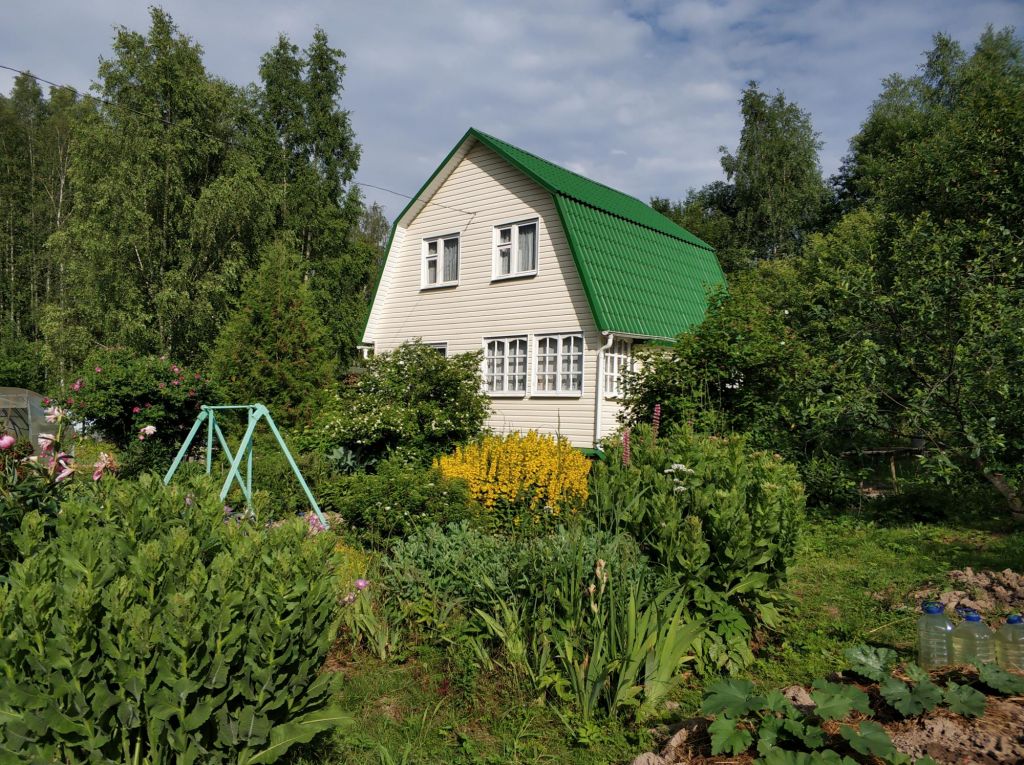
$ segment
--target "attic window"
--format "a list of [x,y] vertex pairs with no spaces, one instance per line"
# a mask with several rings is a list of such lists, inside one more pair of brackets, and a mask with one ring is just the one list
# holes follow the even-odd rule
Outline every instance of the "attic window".
[[423,262],[422,287],[454,286],[458,284],[459,274],[459,235],[450,235],[423,240]]
[[498,226],[494,228],[494,250],[493,279],[499,279],[537,274],[537,246],[538,220],[534,220]]

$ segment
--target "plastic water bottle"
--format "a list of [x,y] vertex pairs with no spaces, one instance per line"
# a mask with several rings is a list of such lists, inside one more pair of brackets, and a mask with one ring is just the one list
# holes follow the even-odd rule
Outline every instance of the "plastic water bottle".
[[952,649],[951,634],[953,630],[953,625],[945,615],[943,604],[935,602],[924,602],[922,606],[922,614],[918,621],[918,663],[925,671],[952,664]]
[[1024,670],[1024,621],[1019,613],[1008,617],[1005,624],[996,632],[995,641],[996,659],[1000,667],[1009,670]]
[[995,661],[995,649],[993,633],[983,621],[978,613],[973,611],[967,613],[963,622],[956,626],[952,633],[953,659],[956,664],[972,664],[977,666]]

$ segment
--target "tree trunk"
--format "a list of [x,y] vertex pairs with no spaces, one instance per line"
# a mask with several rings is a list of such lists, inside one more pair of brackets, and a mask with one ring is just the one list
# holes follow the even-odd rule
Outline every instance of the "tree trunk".
[[974,459],[977,467],[985,477],[1005,499],[1015,519],[1019,521],[1024,521],[1024,502],[1013,487],[1006,481],[1003,474],[990,471],[983,460],[979,457]]

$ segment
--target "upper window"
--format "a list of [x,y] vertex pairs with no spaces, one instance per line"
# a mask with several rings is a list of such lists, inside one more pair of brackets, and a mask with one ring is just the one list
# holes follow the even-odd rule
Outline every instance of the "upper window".
[[537,244],[538,222],[535,220],[499,226],[495,228],[494,239],[494,263],[493,270],[494,278],[512,277],[535,274],[537,270]]
[[513,337],[509,338],[493,338],[485,341],[484,375],[484,390],[491,394],[503,394],[524,395],[526,391],[527,369],[527,339],[522,337]]
[[459,235],[452,235],[423,240],[423,264],[422,283],[424,287],[437,286],[448,286],[457,284],[459,277]]
[[578,334],[540,336],[537,340],[535,391],[538,395],[551,394],[581,395],[583,385],[583,336]]
[[604,392],[606,397],[619,397],[622,393],[622,373],[632,369],[631,354],[631,344],[629,340],[620,339],[614,341],[609,349],[605,352],[604,363]]

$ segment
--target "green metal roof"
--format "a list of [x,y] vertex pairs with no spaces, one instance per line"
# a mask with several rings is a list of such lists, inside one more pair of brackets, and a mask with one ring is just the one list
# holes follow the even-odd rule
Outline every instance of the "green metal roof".
[[725,285],[725,277],[712,247],[639,200],[584,177],[471,127],[395,221],[390,237],[404,216],[418,203],[425,202],[424,193],[467,140],[475,139],[516,167],[552,194],[597,326],[602,331],[660,339],[672,338],[703,320],[706,311],[708,291]]
[[584,177],[472,128],[468,133],[539,183],[552,193],[597,325],[600,330],[647,337],[670,338],[702,321],[706,310],[708,290],[725,285],[725,277],[712,247],[639,200]]

